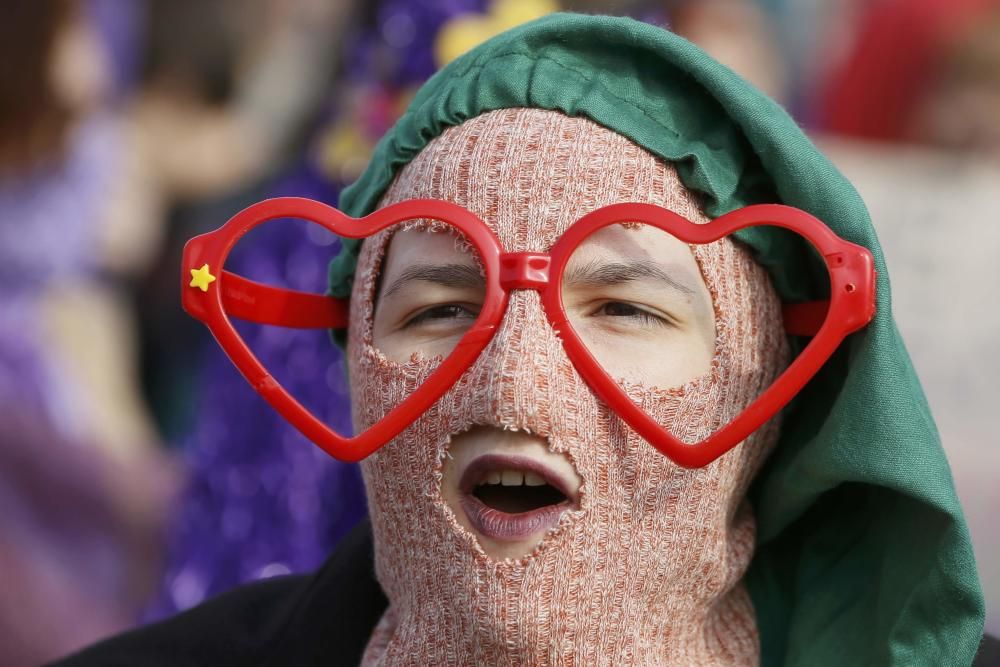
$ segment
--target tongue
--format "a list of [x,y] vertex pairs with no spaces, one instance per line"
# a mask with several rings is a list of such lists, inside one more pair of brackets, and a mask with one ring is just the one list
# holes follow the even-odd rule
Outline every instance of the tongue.
[[551,485],[535,486],[523,486],[483,485],[474,490],[473,495],[489,507],[506,513],[515,514],[527,512],[551,505],[559,504],[565,500],[565,496]]

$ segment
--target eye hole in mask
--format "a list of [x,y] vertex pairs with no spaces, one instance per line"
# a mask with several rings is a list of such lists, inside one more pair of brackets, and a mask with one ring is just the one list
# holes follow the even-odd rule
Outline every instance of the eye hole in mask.
[[714,355],[715,327],[712,300],[689,246],[661,229],[641,223],[625,223],[601,228],[578,246],[570,257],[563,275],[561,295],[568,322],[597,361],[611,377],[622,382],[666,389],[681,385],[708,372]]
[[474,249],[458,231],[438,221],[406,222],[390,230],[391,237],[383,257],[375,289],[372,337],[374,346],[390,360],[404,363],[416,357],[431,360],[447,357],[478,318],[486,293],[486,284],[481,262]]

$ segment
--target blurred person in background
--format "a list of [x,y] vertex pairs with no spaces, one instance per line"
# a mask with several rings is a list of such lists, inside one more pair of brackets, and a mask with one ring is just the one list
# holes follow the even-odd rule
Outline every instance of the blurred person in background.
[[729,67],[777,101],[784,102],[789,98],[789,72],[779,45],[780,41],[770,15],[760,3],[754,0],[671,0],[670,26],[673,31],[696,44],[723,64]]
[[319,0],[147,0],[142,18],[144,43],[137,85],[121,108],[124,141],[122,178],[117,182],[115,205],[105,227],[107,254],[115,259],[117,270],[131,277],[141,339],[143,386],[154,411],[155,421],[169,443],[175,443],[190,425],[190,409],[196,392],[191,379],[196,375],[205,339],[183,320],[169,267],[179,258],[181,240],[239,203],[262,195],[265,182],[286,167],[321,110],[334,69],[339,31],[345,26],[348,3]]
[[0,663],[13,666],[33,664],[130,624],[147,596],[156,573],[157,536],[173,480],[171,469],[157,452],[157,437],[140,397],[132,357],[135,347],[125,298],[109,271],[100,237],[120,167],[121,136],[104,106],[109,88],[108,63],[86,5],[68,0],[19,0],[5,4],[0,30],[0,404],[0,620]]
[[[6,6],[0,29],[0,301],[0,487],[4,510],[0,520],[0,665],[34,664],[133,624],[147,602],[159,573],[163,519],[179,479],[142,394],[136,360],[138,349],[149,347],[136,337],[134,305],[138,300],[146,313],[178,310],[171,269],[167,303],[130,296],[143,275],[155,271],[177,202],[194,202],[247,188],[277,167],[327,91],[332,26],[339,26],[343,4],[312,0],[243,2],[133,2],[129,0],[19,0]],[[158,336],[177,336],[170,317],[160,317]],[[116,78],[132,61],[142,76]],[[189,346],[179,356],[195,357]]]
[[840,136],[886,142],[903,142],[952,151],[969,152],[1000,159],[1000,2],[996,0],[884,0],[856,10],[854,30],[846,43],[831,47],[831,56],[840,50],[817,97],[818,130]]

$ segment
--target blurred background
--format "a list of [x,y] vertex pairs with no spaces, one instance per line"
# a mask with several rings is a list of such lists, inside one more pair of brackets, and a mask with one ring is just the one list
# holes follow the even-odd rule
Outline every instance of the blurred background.
[[[1000,635],[1000,448],[989,418],[1000,399],[1000,315],[995,256],[1000,234],[1000,0],[46,0],[6,0],[0,32],[0,518],[0,665],[35,665],[122,629],[169,615],[246,581],[315,568],[366,510],[358,470],[328,458],[280,420],[242,380],[203,328],[180,310],[176,270],[184,240],[219,225],[241,207],[267,196],[302,195],[335,203],[340,189],[360,174],[377,139],[390,127],[415,90],[437,67],[495,33],[556,9],[628,15],[668,27],[697,43],[783,103],[855,183],[873,214],[893,279],[895,313],[929,396],[969,521],[988,602],[988,630]],[[348,421],[342,359],[332,359],[328,341],[289,333],[245,333],[264,363],[287,366],[291,387],[318,404],[331,421]],[[269,237],[232,261],[293,284],[300,274],[322,275],[337,242],[297,229]]]

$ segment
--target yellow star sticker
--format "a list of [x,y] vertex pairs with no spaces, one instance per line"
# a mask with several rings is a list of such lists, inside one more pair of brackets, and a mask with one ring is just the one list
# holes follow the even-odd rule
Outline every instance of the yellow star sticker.
[[198,269],[191,269],[190,271],[192,279],[188,286],[200,288],[204,293],[208,291],[209,284],[215,281],[216,277],[211,274],[209,270],[209,266],[207,263]]

